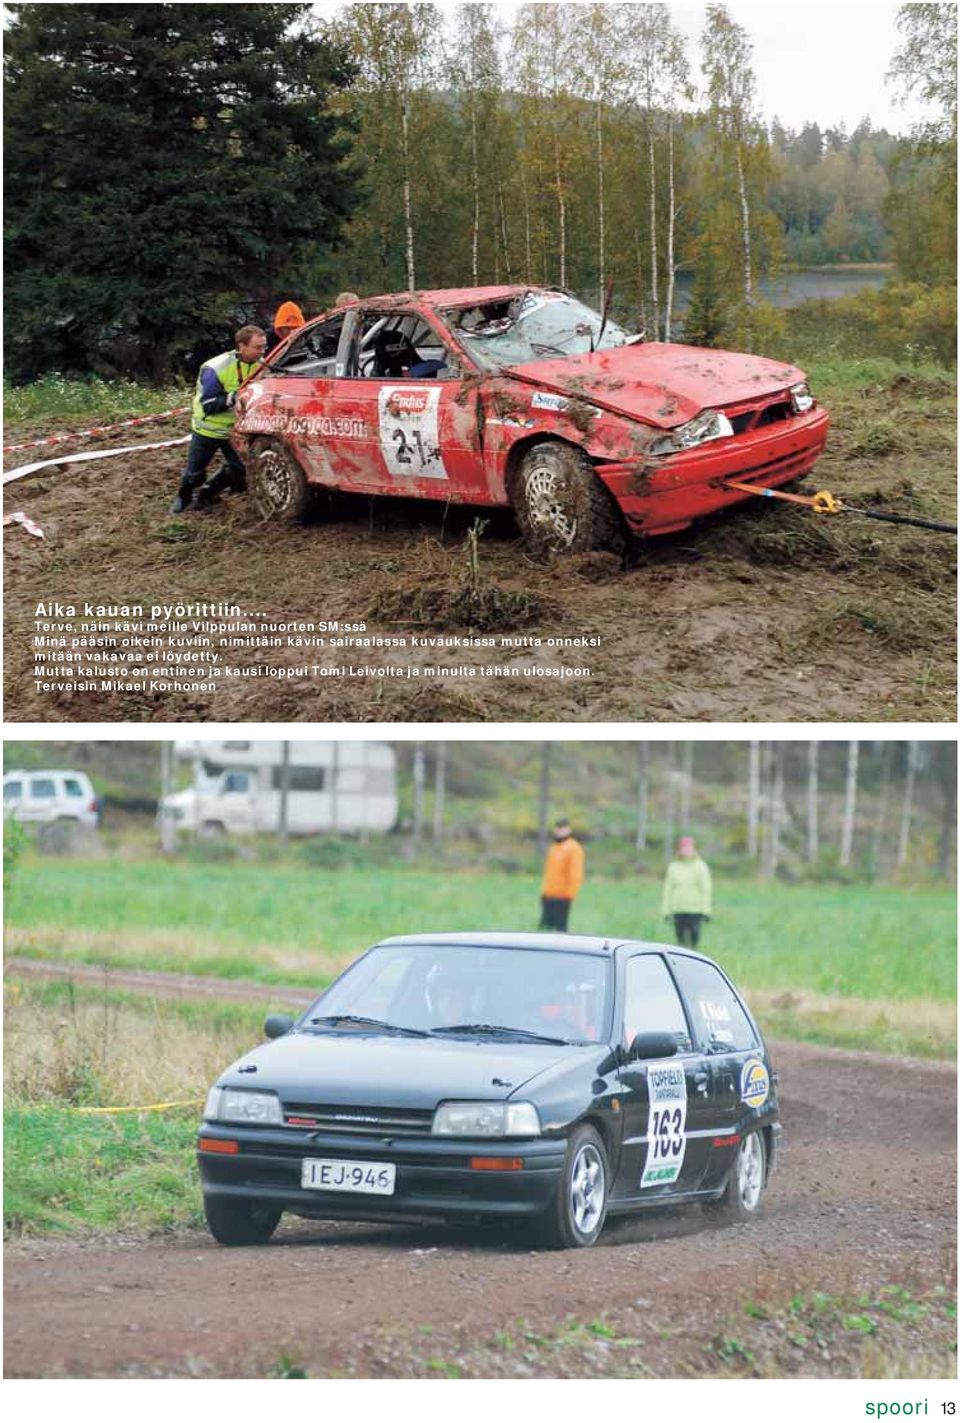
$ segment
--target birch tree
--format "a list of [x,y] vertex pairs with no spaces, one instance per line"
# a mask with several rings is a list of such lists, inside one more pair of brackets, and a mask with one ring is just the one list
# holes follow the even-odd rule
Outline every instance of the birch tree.
[[425,752],[423,743],[418,741],[414,744],[413,755],[413,813],[412,838],[414,850],[419,850],[422,838],[424,818],[424,801],[426,777]]
[[784,744],[779,742],[770,744],[768,753],[769,763],[768,784],[769,788],[767,822],[764,843],[763,872],[766,878],[775,879],[779,867],[781,843],[781,830],[784,817],[784,771],[785,751]]
[[538,845],[541,857],[545,854],[548,842],[548,833],[552,747],[552,742],[546,741],[541,743],[540,752],[538,827]]
[[600,302],[606,287],[607,269],[606,225],[607,221],[605,131],[607,110],[622,101],[626,92],[628,71],[623,50],[631,5],[596,3],[573,7],[573,45],[576,56],[576,76],[579,89],[591,101],[594,159],[596,178],[597,245],[597,282]]
[[735,23],[724,5],[708,5],[705,29],[702,36],[703,66],[712,123],[718,136],[725,140],[733,156],[739,200],[741,227],[743,300],[748,312],[754,301],[754,285],[750,206],[745,173],[745,148],[755,100],[755,79],[751,65],[752,45],[744,29]]
[[[488,167],[494,170],[497,150],[495,125],[500,102],[500,68],[498,50],[498,28],[495,6],[485,2],[458,5],[455,20],[455,48],[449,67],[451,81],[463,108],[468,137],[471,197],[471,269],[473,285],[480,285],[481,195],[484,187],[483,176]],[[506,225],[502,201],[502,186],[496,182],[486,184],[492,192],[491,221],[494,237],[493,248],[496,253],[498,224]]]
[[690,740],[683,742],[680,782],[680,829],[685,833],[690,829],[693,780],[693,769],[694,743]]
[[646,850],[648,834],[649,778],[649,742],[645,741],[637,742],[638,771],[637,790],[637,826],[635,844],[637,851],[642,853]]
[[568,239],[567,235],[570,93],[570,77],[573,60],[573,16],[569,13],[573,6],[555,3],[535,3],[519,6],[514,31],[514,51],[517,57],[520,89],[532,100],[538,128],[547,140],[552,171],[549,184],[556,209],[557,278],[544,271],[544,281],[557,280],[562,287],[567,285]]
[[648,178],[647,199],[648,204],[650,293],[654,339],[659,339],[661,328],[659,286],[658,223],[658,197],[655,152],[655,134],[668,83],[668,60],[672,32],[668,7],[663,4],[632,5],[632,19],[629,28],[633,86],[643,116]]
[[434,845],[438,847],[442,844],[444,830],[445,789],[446,777],[446,743],[438,742],[435,747],[433,824],[432,828]]
[[399,173],[405,269],[408,289],[413,290],[416,284],[415,245],[414,145],[412,135],[413,110],[426,89],[436,81],[443,20],[436,4],[383,3],[348,5],[339,17],[339,33],[349,46],[369,102],[364,126],[375,132],[372,157],[377,173],[378,198],[385,203],[396,186],[394,174]]
[[680,105],[692,100],[694,92],[690,80],[690,70],[683,35],[668,23],[667,43],[664,61],[665,83],[664,87],[667,112],[667,189],[666,271],[667,285],[663,331],[664,341],[671,341],[676,278],[678,266],[675,254],[675,238],[678,209],[676,197],[675,136]]
[[807,809],[807,862],[815,866],[819,855],[819,833],[818,820],[819,798],[819,742],[811,740],[808,744]]
[[844,808],[841,835],[840,864],[841,868],[848,868],[851,862],[855,828],[857,791],[859,742],[850,740],[848,746]]
[[896,863],[898,870],[904,869],[908,864],[915,784],[919,755],[918,743],[910,740],[907,744],[906,764]]
[[760,741],[751,740],[749,744],[747,811],[747,853],[749,858],[755,860],[758,854],[759,842],[760,773]]

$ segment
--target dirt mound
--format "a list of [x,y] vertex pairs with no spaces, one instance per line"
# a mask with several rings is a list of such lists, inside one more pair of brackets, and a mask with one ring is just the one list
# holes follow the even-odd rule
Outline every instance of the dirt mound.
[[398,573],[372,596],[365,613],[375,621],[407,627],[471,630],[481,632],[502,632],[560,619],[562,610],[556,600],[515,582],[513,587],[504,580],[492,578],[485,572],[480,539],[487,522],[477,520],[471,527],[462,546],[449,550],[431,539],[422,540],[420,566],[416,573]]

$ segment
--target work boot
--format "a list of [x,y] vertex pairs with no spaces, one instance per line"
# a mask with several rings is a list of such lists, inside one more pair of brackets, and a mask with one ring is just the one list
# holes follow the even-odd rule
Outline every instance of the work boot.
[[[197,486],[198,480],[195,475],[185,475],[182,479],[176,496],[170,507],[170,514],[180,514],[190,509],[194,490]],[[202,476],[200,476],[200,482],[202,482]]]

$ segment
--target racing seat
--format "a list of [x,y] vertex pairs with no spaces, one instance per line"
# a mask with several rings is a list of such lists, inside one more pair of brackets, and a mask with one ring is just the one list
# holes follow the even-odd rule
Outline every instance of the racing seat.
[[420,361],[419,353],[408,337],[398,330],[383,329],[377,334],[374,344],[375,356],[373,367],[373,374],[378,377],[394,378],[402,376],[406,370]]

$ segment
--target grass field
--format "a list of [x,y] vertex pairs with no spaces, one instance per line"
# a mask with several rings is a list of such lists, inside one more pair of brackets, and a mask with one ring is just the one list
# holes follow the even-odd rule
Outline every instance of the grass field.
[[[498,873],[448,873],[415,869],[329,870],[257,865],[198,865],[29,859],[17,871],[5,901],[9,948],[17,954],[320,986],[369,944],[389,934],[473,928],[528,930],[537,928],[539,884],[532,876]],[[702,944],[740,983],[768,991],[803,990],[836,997],[949,1001],[955,996],[954,897],[949,890],[770,885],[740,880],[716,884],[716,915]],[[663,940],[672,930],[658,914],[659,885],[654,879],[589,880],[570,917],[574,932]]]
[[[194,1153],[196,1126],[205,1092],[225,1066],[260,1039],[263,1013],[259,1007],[156,1001],[122,993],[104,994],[63,984],[23,985],[7,982],[4,1000],[5,1161],[4,1222],[8,1236],[82,1230],[153,1233],[199,1223],[202,1217]],[[83,1110],[92,1106],[141,1106],[170,1102],[190,1104],[170,1111],[100,1115]]]

